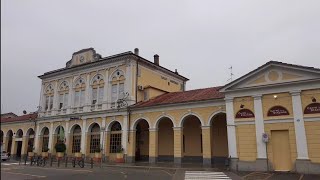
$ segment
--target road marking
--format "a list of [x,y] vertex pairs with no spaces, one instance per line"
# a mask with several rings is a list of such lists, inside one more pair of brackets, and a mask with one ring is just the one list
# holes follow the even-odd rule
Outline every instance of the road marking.
[[42,178],[45,178],[46,176],[35,175],[22,173],[6,172],[3,173],[7,173],[10,174],[23,175],[30,176]]
[[168,172],[164,170],[160,170],[166,173],[170,176],[173,176],[173,174],[171,174]]
[[193,180],[206,179],[223,180],[230,180],[232,179],[225,174],[226,173],[220,172],[203,171],[186,171],[185,174],[185,180]]

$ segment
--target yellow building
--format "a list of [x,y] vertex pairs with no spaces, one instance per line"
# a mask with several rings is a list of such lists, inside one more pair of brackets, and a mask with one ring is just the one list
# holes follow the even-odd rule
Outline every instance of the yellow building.
[[224,166],[228,159],[233,170],[248,170],[265,171],[269,170],[286,171],[294,171],[306,173],[320,173],[320,69],[271,61],[224,86],[185,91],[185,84],[188,79],[159,65],[159,56],[155,54],[153,63],[139,56],[138,50],[103,58],[91,48],[75,52],[65,68],[49,72],[39,76],[42,80],[42,86],[38,118],[35,114],[9,118],[1,118],[1,135],[4,149],[10,151],[13,156],[22,156],[27,154],[27,147],[34,144],[35,152],[39,154],[49,148],[49,155],[56,156],[54,146],[60,138],[67,145],[66,156],[72,156],[80,152],[84,158],[93,158],[97,148],[102,149],[101,153],[104,161],[117,161],[119,153],[128,162],[148,161],[149,163],[170,162],[177,164],[186,163],[202,163],[207,166]]

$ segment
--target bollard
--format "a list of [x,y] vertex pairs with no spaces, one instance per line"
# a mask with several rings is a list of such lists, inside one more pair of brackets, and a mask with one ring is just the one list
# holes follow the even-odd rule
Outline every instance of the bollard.
[[30,166],[32,166],[33,162],[33,157],[31,155],[30,160]]
[[25,156],[25,166],[27,162],[27,157],[29,156]]
[[65,167],[67,167],[68,159],[68,157],[66,157],[65,160]]
[[93,158],[91,158],[91,170],[93,167]]
[[51,157],[50,160],[50,167],[52,167],[53,157]]
[[100,168],[102,168],[102,157],[100,160]]
[[58,168],[60,165],[60,159],[58,159]]

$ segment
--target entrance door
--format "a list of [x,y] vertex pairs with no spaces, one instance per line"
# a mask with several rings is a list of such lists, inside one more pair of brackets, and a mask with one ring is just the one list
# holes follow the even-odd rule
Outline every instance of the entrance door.
[[288,130],[278,130],[274,131],[271,131],[272,145],[273,158],[273,162],[274,170],[279,171],[290,171],[292,166],[291,159],[291,155],[289,141],[289,134]]

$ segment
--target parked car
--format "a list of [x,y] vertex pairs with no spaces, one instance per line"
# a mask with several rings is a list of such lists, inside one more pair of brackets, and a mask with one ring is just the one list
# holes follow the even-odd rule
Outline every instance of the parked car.
[[8,160],[9,158],[9,156],[7,152],[6,151],[2,151],[1,154],[1,160],[4,161]]

